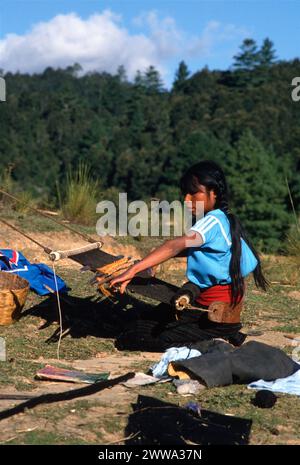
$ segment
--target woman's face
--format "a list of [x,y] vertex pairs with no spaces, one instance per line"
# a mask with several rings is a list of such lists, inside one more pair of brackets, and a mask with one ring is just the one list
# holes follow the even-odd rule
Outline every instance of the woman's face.
[[[186,194],[184,200],[186,202],[191,202],[191,204],[186,207],[191,210],[193,215],[197,217],[201,215],[202,211],[206,213],[214,209],[216,202],[216,195],[213,190],[209,191],[207,189],[204,185],[199,185],[199,190],[194,194]],[[199,202],[199,204],[196,203]]]

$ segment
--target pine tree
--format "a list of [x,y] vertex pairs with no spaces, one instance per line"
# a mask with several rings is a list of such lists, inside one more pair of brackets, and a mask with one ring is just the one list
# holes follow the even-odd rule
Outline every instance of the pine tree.
[[82,66],[78,63],[74,63],[72,66],[68,66],[65,71],[65,73],[69,74],[74,77],[79,77],[79,76],[83,71],[83,70]]
[[140,70],[137,70],[134,80],[134,85],[139,88],[143,87],[144,85],[144,79],[142,74]]
[[128,82],[128,80],[125,66],[124,65],[120,65],[117,70],[117,76],[120,82],[124,83]]
[[257,49],[257,43],[252,39],[249,38],[244,40],[240,48],[241,50],[239,54],[234,56],[235,61],[233,65],[236,69],[248,70],[252,70],[256,67],[259,62],[259,53]]
[[268,38],[264,39],[263,44],[258,54],[259,65],[264,67],[268,67],[275,63],[276,57],[276,52],[272,45],[274,45],[272,41]]
[[173,85],[173,89],[175,92],[179,92],[183,89],[184,85],[186,82],[190,73],[186,64],[184,61],[181,61],[175,74],[175,79]]
[[151,65],[146,71],[143,78],[143,83],[146,88],[148,93],[151,94],[160,93],[164,90],[163,87],[163,83],[159,72],[155,67]]

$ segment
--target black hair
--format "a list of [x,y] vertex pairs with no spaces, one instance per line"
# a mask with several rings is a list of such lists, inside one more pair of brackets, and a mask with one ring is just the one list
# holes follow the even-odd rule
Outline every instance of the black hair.
[[262,272],[260,259],[255,249],[248,238],[246,233],[239,220],[229,209],[229,194],[225,175],[221,167],[216,163],[212,161],[202,161],[190,167],[186,172],[185,172],[180,181],[181,190],[184,195],[189,194],[196,194],[199,190],[199,185],[204,185],[208,191],[213,190],[216,195],[216,201],[215,208],[218,208],[226,214],[230,224],[231,239],[232,243],[231,248],[232,253],[229,270],[231,279],[231,304],[236,305],[241,299],[245,292],[244,281],[242,276],[240,263],[241,259],[241,239],[242,237],[253,253],[258,263],[253,273],[256,286],[262,288],[265,292],[269,284]]

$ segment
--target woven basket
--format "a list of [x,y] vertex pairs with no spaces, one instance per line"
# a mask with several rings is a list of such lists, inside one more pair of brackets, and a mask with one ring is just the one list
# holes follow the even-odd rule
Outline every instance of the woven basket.
[[21,314],[21,311],[25,303],[29,290],[29,285],[28,281],[22,278],[15,274],[7,272],[0,272],[0,325],[8,325],[18,320]]

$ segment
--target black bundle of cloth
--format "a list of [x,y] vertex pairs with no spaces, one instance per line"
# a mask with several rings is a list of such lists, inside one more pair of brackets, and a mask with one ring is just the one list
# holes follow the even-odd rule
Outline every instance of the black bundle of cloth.
[[268,381],[272,381],[279,378],[284,378],[291,375],[300,368],[296,363],[280,349],[268,345],[257,341],[251,341],[244,344],[240,348],[235,348],[228,343],[217,340],[212,340],[191,345],[192,347],[200,351],[202,355],[198,357],[172,362],[172,367],[179,371],[183,371],[189,374],[191,378],[199,379],[208,387],[222,386],[236,383],[239,384],[249,383],[261,379]]

